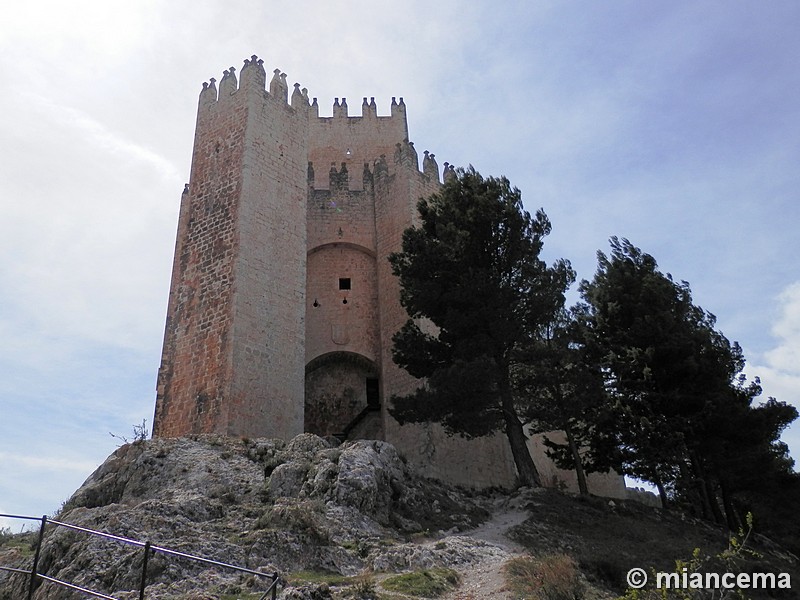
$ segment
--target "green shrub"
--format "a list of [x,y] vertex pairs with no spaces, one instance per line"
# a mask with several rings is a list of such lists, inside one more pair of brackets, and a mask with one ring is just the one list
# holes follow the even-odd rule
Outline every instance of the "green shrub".
[[[697,547],[689,559],[679,559],[675,561],[674,574],[680,576],[684,574],[721,573],[738,573],[746,571],[746,560],[751,559],[758,559],[762,556],[747,546],[753,527],[753,517],[749,512],[746,517],[747,530],[740,529],[737,535],[730,536],[728,548],[715,555],[706,555]],[[718,589],[685,588],[659,589],[653,585],[658,581],[656,569],[652,569],[646,586],[641,588],[628,588],[621,600],[710,600],[743,599],[748,598],[740,589]]]

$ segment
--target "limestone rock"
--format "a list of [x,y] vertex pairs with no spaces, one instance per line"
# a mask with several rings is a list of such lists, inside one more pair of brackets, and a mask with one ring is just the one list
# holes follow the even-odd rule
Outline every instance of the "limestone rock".
[[[412,474],[391,444],[375,441],[355,441],[333,447],[330,442],[308,433],[288,441],[260,439],[247,440],[216,436],[141,441],[119,448],[75,491],[56,520],[268,573],[322,570],[353,576],[367,569],[449,563],[444,548],[456,548],[449,542],[438,549],[414,551],[397,541],[412,532],[430,529],[455,530],[478,523],[487,514],[460,492]],[[45,538],[39,563],[42,573],[126,600],[137,598],[143,554],[141,548],[51,525]],[[254,593],[265,590],[270,581],[157,553],[149,558],[147,598],[216,598],[223,594]],[[0,598],[26,597],[26,577],[0,572]],[[325,598],[324,591],[312,585],[284,590],[285,598]],[[53,600],[64,597],[64,590],[45,583],[36,591],[35,600]],[[3,562],[27,568],[31,558],[23,553],[4,552]]]

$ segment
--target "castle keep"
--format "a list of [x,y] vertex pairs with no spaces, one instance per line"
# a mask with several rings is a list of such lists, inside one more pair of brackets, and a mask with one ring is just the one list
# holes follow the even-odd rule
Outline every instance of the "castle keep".
[[346,99],[335,99],[332,117],[320,117],[318,105],[296,83],[290,96],[285,75],[276,70],[266,92],[266,72],[256,56],[246,61],[238,80],[234,67],[226,71],[217,88],[213,78],[200,95],[190,180],[182,196],[162,363],[159,375],[154,435],[175,436],[199,432],[288,438],[307,430],[322,435],[351,433],[360,426],[383,438],[381,399],[401,390],[409,378],[392,366],[390,355],[391,337],[407,319],[397,300],[399,291],[385,256],[399,248],[402,231],[412,223],[418,199],[435,191],[440,182],[434,158],[426,155],[422,173],[408,131],[404,101],[392,100],[390,116],[378,116],[375,101],[363,100],[361,117],[349,117]]
[[[254,56],[244,61],[239,77],[233,67],[225,71],[218,87],[213,77],[200,93],[190,179],[182,195],[153,430],[154,436],[170,437],[199,433],[290,438],[305,431],[348,438],[386,439],[431,476],[471,485],[509,485],[514,481],[513,462],[504,435],[472,441],[446,437],[437,425],[400,427],[386,411],[389,397],[411,391],[419,383],[392,362],[392,337],[408,319],[399,302],[399,283],[392,274],[387,255],[401,249],[402,232],[415,222],[417,200],[438,191],[441,176],[434,155],[425,152],[421,160],[409,139],[405,101],[392,99],[390,115],[379,115],[374,99],[363,98],[360,116],[350,116],[346,98],[335,99],[331,117],[321,116],[318,104],[296,83],[290,92],[285,75],[276,69],[269,82],[261,60]],[[443,178],[455,175],[444,162]]]

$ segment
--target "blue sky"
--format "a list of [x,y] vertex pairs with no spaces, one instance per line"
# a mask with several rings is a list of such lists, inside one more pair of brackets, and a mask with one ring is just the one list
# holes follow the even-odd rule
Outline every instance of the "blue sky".
[[[197,98],[202,83],[254,53],[317,96],[324,116],[336,97],[347,97],[352,111],[359,111],[362,96],[375,96],[379,114],[388,114],[392,96],[405,97],[414,145],[458,166],[474,165],[483,175],[506,175],[521,191],[530,212],[542,206],[554,224],[545,255],[571,259],[581,279],[593,277],[596,250],[607,250],[609,236],[625,237],[657,259],[663,270],[690,283],[697,303],[717,315],[719,329],[744,347],[750,376],[761,375],[766,395],[800,403],[800,201],[800,5],[793,1],[547,2],[373,2],[325,3],[176,0],[36,2],[0,5],[0,207],[0,511],[39,515],[53,512],[120,442],[108,433],[131,437],[133,426],[152,416],[180,194],[188,178]],[[800,455],[800,425],[783,436]]]

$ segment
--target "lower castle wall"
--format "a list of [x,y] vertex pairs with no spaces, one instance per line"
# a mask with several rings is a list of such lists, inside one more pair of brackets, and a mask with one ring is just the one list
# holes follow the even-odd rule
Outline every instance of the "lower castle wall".
[[[564,443],[566,439],[565,434],[560,431],[532,435],[528,441],[528,446],[541,477],[544,486],[559,489],[573,493],[579,493],[576,471],[559,469],[552,460],[547,457],[546,452],[547,448],[544,444],[543,440],[545,436],[557,443]],[[603,497],[623,499],[627,498],[627,492],[623,476],[611,471],[607,473],[591,473],[587,475],[587,487],[590,494]]]
[[414,424],[399,426],[396,421],[390,420],[395,425],[387,430],[387,441],[395,445],[411,466],[424,475],[452,484],[476,489],[492,487],[512,488],[515,484],[515,469],[509,445],[504,436],[500,435],[489,436],[470,440],[457,436],[449,437],[440,424]]
[[[419,424],[400,426],[395,423],[387,432],[387,440],[394,444],[411,465],[424,475],[455,485],[478,489],[494,487],[511,488],[516,487],[516,470],[508,441],[504,433],[500,432],[490,436],[468,440],[458,436],[448,436],[440,424]],[[547,457],[543,439],[545,434],[555,441],[563,441],[563,432],[550,432],[529,437],[528,447],[541,478],[543,486],[577,494],[579,489],[575,472],[560,469]],[[626,499],[628,494],[623,477],[613,471],[608,473],[592,473],[587,476],[587,485],[590,494],[603,497]]]

